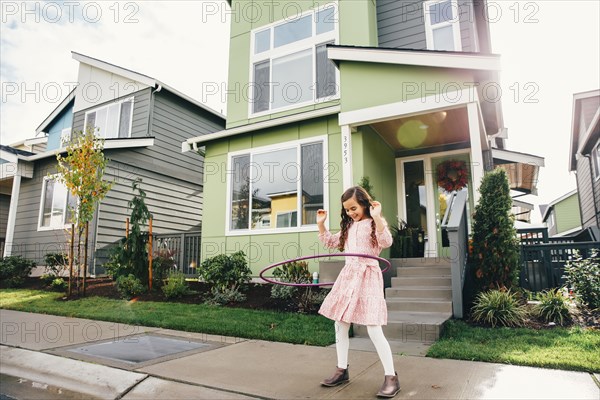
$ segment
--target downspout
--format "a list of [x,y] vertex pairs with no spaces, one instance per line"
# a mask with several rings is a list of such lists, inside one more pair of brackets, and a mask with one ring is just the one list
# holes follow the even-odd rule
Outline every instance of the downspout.
[[148,130],[146,136],[154,136],[153,133],[153,126],[154,104],[154,95],[162,90],[162,85],[158,84],[157,83],[158,87],[156,89],[151,92],[150,103],[150,107],[148,123]]
[[595,186],[592,160],[590,154],[586,154],[588,155],[582,155],[588,159],[588,160],[590,171],[591,188],[592,190],[594,208],[595,214],[596,226],[600,228],[600,217],[598,207],[598,203],[596,200]]

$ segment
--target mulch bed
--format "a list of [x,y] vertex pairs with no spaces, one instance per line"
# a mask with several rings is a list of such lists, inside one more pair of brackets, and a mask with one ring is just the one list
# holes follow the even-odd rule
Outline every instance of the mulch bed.
[[[242,302],[226,304],[225,306],[239,308],[287,312],[297,312],[299,301],[297,297],[290,300],[271,299],[271,289],[272,285],[268,284],[250,283],[243,286],[241,292],[246,296],[246,300]],[[203,304],[210,296],[210,290],[211,286],[205,283],[196,281],[187,281],[188,285],[192,293],[179,299],[167,300],[160,289],[140,295],[136,300],[140,301],[171,302],[176,302],[190,304]],[[86,297],[96,296],[114,299],[122,299],[113,280],[104,276],[103,278],[88,278],[86,281]],[[49,290],[39,278],[33,278],[29,277],[23,288],[42,290]],[[65,301],[74,300],[82,297],[82,281],[80,281],[80,289],[78,294],[75,282],[73,288],[73,295]],[[317,310],[311,310],[310,314],[315,314]],[[324,289],[311,289],[314,290],[326,290]]]

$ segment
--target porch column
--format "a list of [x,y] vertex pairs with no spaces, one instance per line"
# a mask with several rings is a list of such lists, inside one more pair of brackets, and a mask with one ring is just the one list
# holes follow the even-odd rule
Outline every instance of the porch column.
[[17,208],[18,204],[20,188],[21,180],[21,176],[19,172],[13,176],[13,178],[10,203],[8,215],[6,235],[5,241],[4,252],[3,257],[7,257],[11,255],[12,251],[13,243],[14,229],[15,225]]
[[468,120],[470,139],[470,149],[471,169],[473,189],[474,205],[478,203],[480,195],[478,191],[484,172],[484,165],[481,141],[481,131],[479,121],[478,104],[473,102],[467,104]]
[[352,150],[351,133],[351,129],[350,125],[342,125],[341,128],[342,161],[342,166],[343,188],[344,191],[349,188],[353,186],[352,167]]

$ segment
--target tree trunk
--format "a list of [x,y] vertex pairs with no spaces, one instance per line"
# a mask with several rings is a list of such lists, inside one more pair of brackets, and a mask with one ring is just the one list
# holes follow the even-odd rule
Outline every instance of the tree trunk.
[[76,281],[77,293],[79,296],[80,292],[80,281],[81,267],[80,263],[81,257],[81,238],[82,232],[80,228],[78,227],[78,247],[77,268],[77,272]]
[[87,273],[88,251],[88,236],[89,222],[86,222],[85,227],[85,235],[84,256],[84,261],[83,266],[84,264],[83,273],[83,283],[82,287],[83,291],[83,295],[85,298],[86,292],[86,281]]
[[74,224],[71,224],[71,239],[70,243],[69,262],[69,271],[68,292],[68,297],[72,297],[72,286],[73,274],[74,252],[74,246],[75,228]]

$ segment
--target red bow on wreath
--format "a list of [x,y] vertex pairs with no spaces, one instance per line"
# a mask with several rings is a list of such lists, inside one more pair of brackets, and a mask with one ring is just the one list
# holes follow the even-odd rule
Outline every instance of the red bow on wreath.
[[457,191],[465,187],[468,181],[468,172],[466,164],[464,161],[454,160],[448,160],[438,165],[437,170],[437,184],[445,190],[449,192],[453,191]]

